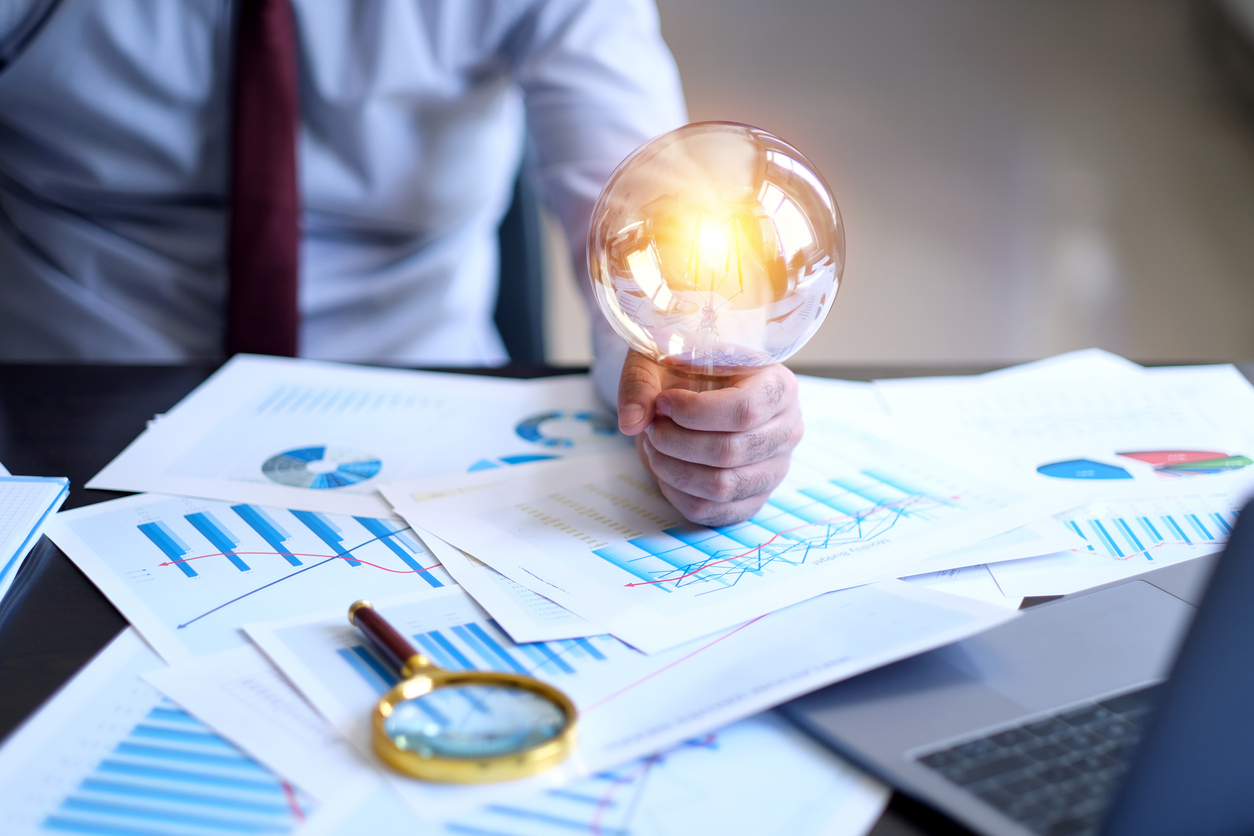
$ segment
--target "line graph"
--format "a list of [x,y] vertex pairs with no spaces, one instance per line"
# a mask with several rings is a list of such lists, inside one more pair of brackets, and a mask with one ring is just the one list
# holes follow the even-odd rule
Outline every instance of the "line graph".
[[[322,555],[300,554],[304,557],[324,557],[321,562],[308,566],[230,599],[195,617],[181,624],[177,625],[176,629],[185,629],[192,624],[229,606],[310,570],[337,560],[343,560],[354,565],[366,565],[396,574],[405,574],[414,573],[426,575],[430,584],[436,588],[445,585],[432,575],[431,571],[439,566],[438,562],[431,566],[414,570],[401,570],[389,569],[367,561],[352,560],[347,553],[328,556]],[[348,551],[365,547],[376,540],[370,540]],[[199,557],[211,557],[219,555],[204,555]]]
[[[352,558],[357,562],[370,567],[394,574],[417,574],[435,569],[439,564],[413,569],[399,569],[391,568],[356,558]],[[334,559],[347,560],[351,558],[347,555],[333,555],[286,552],[278,555],[287,558],[320,558],[327,562]],[[207,558],[228,556],[221,552],[191,556],[175,561],[168,561],[156,565],[161,566],[169,566]],[[247,551],[237,551],[235,555],[271,555],[276,553],[268,551],[251,552]],[[298,563],[294,565],[304,565]]]
[[717,528],[683,524],[592,551],[595,555],[633,577],[624,587],[651,587],[667,592],[698,584],[710,587],[699,595],[735,587],[745,578],[804,565],[813,551],[874,541],[907,521],[931,521],[956,504],[960,496],[936,497],[903,479],[881,470],[867,469],[856,475],[838,477],[810,487],[777,491],[758,514],[743,523]]
[[384,489],[396,509],[417,528],[461,549],[506,577],[646,652],[655,653],[827,592],[903,575],[925,560],[981,542],[1075,505],[1072,492],[1004,482],[995,470],[943,461],[853,427],[836,430],[832,425],[820,437],[797,447],[787,476],[749,520],[716,528],[687,524],[635,456],[625,453],[547,464],[519,477],[466,478],[461,490],[434,496],[420,483],[397,482]]
[[[811,747],[801,734],[768,713],[686,741],[672,748],[596,774],[561,789],[550,790],[510,802],[486,804],[471,812],[454,816],[443,826],[445,832],[467,836],[490,834],[525,834],[540,836],[580,833],[596,836],[656,836],[663,833],[787,833],[798,836],[829,832],[833,819],[849,822],[858,817],[859,786],[855,773],[832,756]],[[873,806],[861,815],[873,821],[879,810]],[[810,799],[802,813],[795,802],[797,798]],[[770,770],[761,770],[761,763],[770,763]]]
[[208,500],[140,495],[74,512],[64,523],[76,535],[62,546],[102,589],[115,591],[115,598],[129,601],[127,616],[167,659],[212,652],[242,644],[238,629],[243,624],[340,604],[344,597],[382,597],[413,589],[440,589],[453,581],[407,525],[395,519],[345,515]]
[[[266,551],[239,550],[242,540],[207,510],[184,515],[184,519],[214,547],[219,550],[193,556],[189,545],[167,523],[161,520],[139,524],[137,528],[169,559],[157,566],[176,566],[188,579],[200,576],[190,561],[223,556],[240,572],[249,572],[252,567],[242,559],[242,555],[273,555],[281,557],[291,566],[302,566],[301,557],[321,559],[320,565],[337,558],[354,568],[364,565],[380,570],[399,574],[416,573],[435,589],[444,584],[429,571],[439,563],[424,567],[415,557],[424,551],[412,539],[403,535],[411,528],[388,520],[365,517],[352,518],[372,536],[349,549],[344,546],[343,529],[325,514],[291,509],[290,514],[332,550],[332,554],[290,551],[285,544],[294,538],[261,507],[244,504],[230,507],[271,547]],[[390,568],[379,563],[356,559],[354,552],[374,542],[380,542],[408,568],[404,569]]]

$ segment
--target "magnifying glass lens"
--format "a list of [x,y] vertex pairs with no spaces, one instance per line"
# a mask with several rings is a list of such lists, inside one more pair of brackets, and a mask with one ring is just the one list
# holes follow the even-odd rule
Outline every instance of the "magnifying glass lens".
[[565,730],[568,720],[561,707],[542,695],[525,689],[473,684],[457,684],[437,688],[421,696],[397,702],[383,724],[385,733],[398,748],[414,752],[423,757],[453,759],[473,759],[506,756],[526,751],[557,737]]

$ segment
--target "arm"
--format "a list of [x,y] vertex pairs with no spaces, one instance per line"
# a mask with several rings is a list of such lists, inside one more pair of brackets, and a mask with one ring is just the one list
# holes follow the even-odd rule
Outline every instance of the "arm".
[[594,383],[605,402],[618,404],[620,430],[637,438],[637,450],[666,497],[690,520],[712,526],[742,521],[757,511],[787,472],[791,452],[803,434],[795,377],[780,365],[741,379],[728,389],[698,393],[679,388],[657,366],[626,347],[605,321],[591,295],[586,252],[589,219],[600,189],[618,163],[645,141],[686,122],[677,72],[657,29],[656,11],[649,0],[594,0],[584,3],[555,0],[539,5],[519,45],[518,76],[524,90],[530,133],[535,144],[536,174],[543,196],[564,225],[577,277],[593,320]]
[[573,268],[592,320],[593,376],[598,393],[607,404],[614,404],[626,348],[601,315],[591,294],[586,253],[589,220],[602,186],[619,162],[648,139],[685,124],[687,119],[677,68],[660,34],[653,0],[545,0],[534,3],[526,16],[515,25],[510,47],[515,74],[523,90],[531,151],[528,157],[532,178],[549,209],[559,218],[569,243]]

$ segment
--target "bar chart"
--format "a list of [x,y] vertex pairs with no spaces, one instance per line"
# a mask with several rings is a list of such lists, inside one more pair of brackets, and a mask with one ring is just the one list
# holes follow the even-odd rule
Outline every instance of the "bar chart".
[[170,701],[162,698],[79,783],[42,822],[42,830],[54,832],[113,834],[288,833],[304,820],[310,803],[295,790]]
[[[580,832],[605,836],[660,836],[678,833],[742,833],[803,835],[853,831],[864,819],[868,827],[882,805],[884,791],[833,756],[813,746],[803,735],[768,713],[688,741],[669,750],[594,775],[565,787],[510,801],[483,805],[472,813],[454,816],[445,825],[444,832],[464,836],[555,836]],[[845,828],[832,829],[838,819]],[[791,802],[806,797],[805,805]],[[760,769],[768,761],[771,769]]]
[[629,586],[650,586],[665,593],[700,584],[711,592],[736,586],[747,578],[795,568],[805,564],[813,552],[830,550],[841,545],[872,541],[910,522],[925,523],[942,519],[948,509],[957,508],[956,497],[938,498],[906,478],[881,469],[868,469],[801,488],[777,490],[758,514],[742,523],[717,529],[685,524],[594,550],[595,555],[633,577]]
[[68,513],[51,535],[101,588],[116,591],[129,619],[170,660],[228,649],[244,643],[237,631],[243,624],[342,604],[360,597],[381,597],[420,588],[441,589],[454,581],[404,522],[393,519],[149,495],[128,498]]
[[[512,641],[492,619],[485,619],[414,633],[411,638],[417,648],[442,668],[455,671],[470,670],[501,671],[558,680],[564,675],[575,675],[581,668],[603,662],[626,648],[612,636],[604,635],[568,640],[519,644]],[[341,658],[381,696],[398,682],[396,675],[370,648],[360,645],[337,649]]]
[[[352,555],[361,545],[346,547],[344,530],[326,514],[297,510],[287,511],[330,550],[331,555],[294,553],[286,543],[294,538],[274,520],[263,507],[245,504],[231,506],[231,510],[273,550],[273,554],[293,566],[304,566],[303,558],[342,559],[345,565],[356,568],[364,565]],[[217,551],[193,556],[193,549],[165,522],[160,520],[138,524],[137,528],[168,558],[168,562],[190,579],[200,576],[192,561],[212,557],[222,557],[242,573],[253,569],[240,555],[239,548],[242,540],[208,510],[183,515],[184,519]],[[376,541],[385,547],[430,586],[438,588],[445,584],[418,560],[425,550],[413,536],[406,533],[402,524],[384,519],[354,516],[353,520]],[[264,555],[264,552],[248,552],[253,555]]]
[[104,836],[210,836],[214,834],[286,834],[296,829],[314,810],[314,800],[299,788],[285,781],[157,691],[140,677],[164,666],[133,630],[126,629],[0,747],[0,830],[7,834],[70,833]]
[[1119,580],[1154,568],[1171,565],[1220,551],[1235,524],[1240,507],[1227,492],[1198,492],[1161,495],[1134,496],[1095,501],[1054,518],[1071,536],[1074,546],[1069,550],[1034,558],[990,564],[989,569],[1004,594],[1010,597],[1064,594]]
[[1127,560],[1139,557],[1152,562],[1156,551],[1166,546],[1220,546],[1226,541],[1236,520],[1236,512],[1232,510],[1197,512],[1182,511],[1174,513],[1131,515],[1087,518],[1065,519],[1063,524],[1081,539],[1087,552],[1120,560]]

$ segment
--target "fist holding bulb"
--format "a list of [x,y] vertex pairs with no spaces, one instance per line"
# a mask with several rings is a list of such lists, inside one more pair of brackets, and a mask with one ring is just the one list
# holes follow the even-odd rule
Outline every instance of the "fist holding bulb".
[[650,141],[625,160],[606,183],[593,214],[587,251],[594,292],[603,313],[630,348],[619,390],[619,428],[637,438],[637,449],[665,495],[687,518],[710,526],[745,520],[759,509],[787,472],[789,456],[803,433],[794,376],[780,364],[811,338],[832,306],[844,265],[844,236],[838,208],[822,178],[798,151],[766,131],[738,124],[713,122],[688,125]]

